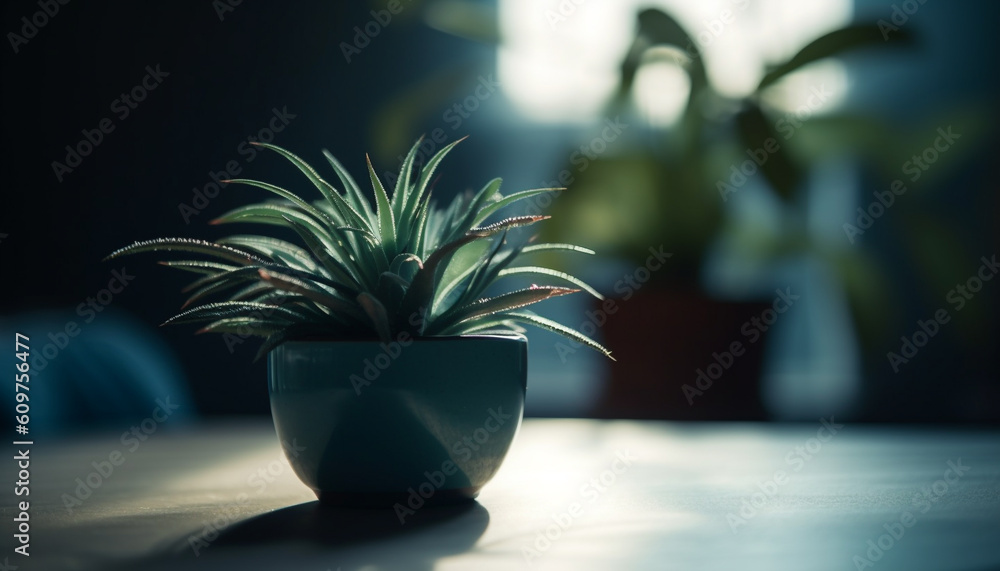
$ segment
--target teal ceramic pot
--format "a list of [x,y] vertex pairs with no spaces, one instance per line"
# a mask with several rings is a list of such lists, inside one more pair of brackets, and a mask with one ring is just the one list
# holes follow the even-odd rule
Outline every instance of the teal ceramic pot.
[[270,403],[276,430],[290,463],[301,480],[314,490],[321,502],[338,505],[373,506],[382,505],[416,509],[424,505],[473,499],[498,470],[521,422],[526,385],[527,341],[523,336],[468,336],[413,339],[404,335],[388,345],[372,341],[289,341],[272,350],[268,355]]

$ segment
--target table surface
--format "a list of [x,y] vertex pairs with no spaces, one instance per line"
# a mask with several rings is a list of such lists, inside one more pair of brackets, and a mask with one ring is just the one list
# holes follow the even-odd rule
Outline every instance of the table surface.
[[[459,506],[419,509],[401,525],[393,511],[321,508],[287,465],[268,420],[201,424],[153,434],[132,451],[120,443],[120,433],[97,433],[59,442],[35,442],[31,452],[30,559],[5,550],[11,569],[276,569],[333,570],[373,569],[763,569],[1000,570],[1000,433],[994,430],[846,425],[832,433],[821,424],[682,424],[662,422],[567,420],[525,420],[498,476],[483,489],[478,501]],[[71,513],[63,503],[76,489],[115,450],[125,459]],[[6,485],[3,515],[9,545],[16,498]]]

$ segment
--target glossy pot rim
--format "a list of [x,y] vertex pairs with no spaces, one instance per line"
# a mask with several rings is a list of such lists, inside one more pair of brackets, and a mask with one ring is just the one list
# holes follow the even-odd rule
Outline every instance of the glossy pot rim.
[[[405,340],[410,343],[430,344],[440,342],[444,343],[455,342],[480,341],[494,340],[498,342],[512,342],[525,343],[529,340],[524,334],[513,332],[509,334],[501,334],[497,333],[481,335],[476,334],[445,336],[429,336],[415,337],[408,334]],[[331,337],[325,337],[317,335],[289,339],[270,351],[272,351],[286,344],[301,344],[305,345],[318,344],[373,344],[378,345],[386,342],[376,338],[356,338],[350,339]],[[397,334],[390,342],[398,342],[401,334]]]

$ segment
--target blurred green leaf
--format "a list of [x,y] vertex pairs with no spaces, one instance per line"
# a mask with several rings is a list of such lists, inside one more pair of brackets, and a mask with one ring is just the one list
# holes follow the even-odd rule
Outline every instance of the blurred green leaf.
[[870,255],[860,248],[854,247],[850,248],[822,249],[817,247],[822,259],[831,267],[838,278],[847,300],[858,337],[862,346],[881,349],[880,345],[890,329],[890,324],[897,319],[898,303],[894,303],[887,274],[880,264]]
[[459,0],[440,0],[430,4],[424,14],[425,21],[431,28],[466,39],[491,44],[497,44],[501,42],[501,35],[499,22],[498,9],[496,5],[479,2],[470,2]]
[[[447,68],[416,83],[396,89],[385,104],[381,105],[373,121],[371,138],[375,146],[372,153],[377,162],[392,161],[410,149],[412,141],[419,135],[418,131],[429,119],[433,129],[440,128],[451,138],[457,126],[445,120],[444,116],[457,101],[450,100],[465,89],[470,92],[474,87],[475,78],[479,68],[477,62],[464,62]],[[399,158],[391,171],[403,161]]]
[[702,56],[694,40],[675,19],[661,10],[651,8],[641,11],[638,15],[638,19],[636,36],[630,49],[622,63],[619,95],[623,96],[631,91],[635,77],[642,64],[646,51],[655,46],[674,46],[687,57],[684,67],[690,76],[692,96],[707,85],[707,76]]
[[882,45],[889,46],[911,44],[914,38],[907,30],[903,29],[886,35],[876,23],[854,25],[831,32],[815,40],[804,47],[792,58],[769,71],[762,79],[756,89],[759,91],[769,86],[786,75],[818,60],[837,55],[848,50],[861,47]]
[[[946,307],[954,315],[958,334],[965,343],[972,343],[984,333],[995,317],[970,308],[963,311],[953,311],[947,298],[948,292],[974,275],[979,265],[979,258],[985,253],[971,248],[961,240],[961,222],[952,220],[938,209],[908,208],[900,206],[898,216],[906,229],[903,244],[913,260],[915,269],[920,275],[921,282],[927,285],[922,295],[927,318],[939,308]],[[969,304],[983,301],[972,299]]]
[[[982,149],[982,140],[994,131],[997,115],[991,107],[967,104],[937,114],[931,120],[923,121],[916,127],[911,127],[895,134],[895,144],[886,144],[882,151],[870,155],[882,169],[882,174],[890,180],[898,178],[903,179],[915,194],[922,194],[927,190],[942,188],[942,183],[955,174],[956,170]],[[946,150],[936,149],[929,151],[936,145],[946,144]],[[928,151],[935,160],[923,157]],[[927,168],[922,168],[916,164],[918,160]]]
[[785,141],[777,135],[770,121],[757,104],[748,101],[747,107],[735,117],[739,138],[746,152],[742,155],[748,161],[758,163],[760,171],[780,198],[787,202],[791,202],[797,189],[801,185],[804,175],[798,165],[793,161],[784,145]]
[[866,157],[878,157],[898,154],[904,143],[910,144],[886,123],[874,117],[867,117],[859,115],[841,114],[809,117],[794,131],[794,139],[790,138],[789,151],[794,158],[805,164],[814,164],[822,160],[843,156]]

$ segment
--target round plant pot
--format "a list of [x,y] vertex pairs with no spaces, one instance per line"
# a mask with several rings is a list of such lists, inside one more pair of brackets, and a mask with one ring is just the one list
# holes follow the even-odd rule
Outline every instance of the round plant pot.
[[414,510],[424,505],[469,500],[496,474],[522,420],[526,384],[527,340],[522,336],[462,336],[413,339],[404,335],[393,342],[304,340],[286,342],[268,354],[270,404],[277,434],[293,470],[324,504],[358,506],[406,506]]

